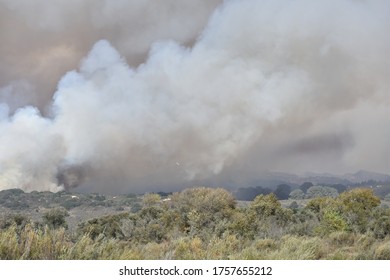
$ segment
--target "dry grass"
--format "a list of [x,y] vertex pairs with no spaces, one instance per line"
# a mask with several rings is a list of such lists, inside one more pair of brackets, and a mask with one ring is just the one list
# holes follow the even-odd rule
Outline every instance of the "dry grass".
[[204,241],[197,237],[186,237],[160,243],[151,242],[146,244],[138,244],[133,242],[114,239],[102,238],[93,240],[85,234],[73,241],[63,229],[52,230],[47,228],[41,230],[37,230],[28,225],[20,231],[14,226],[0,232],[0,259],[75,259],[79,260],[88,259],[267,259],[290,260],[335,259],[390,259],[390,239],[376,240],[368,235],[356,234],[341,232],[334,233],[325,238],[313,237],[284,236],[276,240],[272,239],[240,240],[236,235],[229,235],[219,238],[213,238],[208,241]]

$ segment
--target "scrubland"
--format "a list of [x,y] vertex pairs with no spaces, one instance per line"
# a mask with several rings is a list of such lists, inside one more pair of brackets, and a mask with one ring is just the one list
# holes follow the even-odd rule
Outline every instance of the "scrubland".
[[342,259],[390,259],[390,209],[381,205],[380,199],[369,189],[355,189],[341,193],[336,197],[320,197],[309,200],[303,207],[283,207],[274,194],[260,195],[248,204],[239,205],[231,193],[223,189],[199,187],[181,191],[163,198],[157,194],[145,194],[139,208],[133,211],[123,211],[80,222],[76,229],[69,229],[66,220],[68,210],[61,208],[54,208],[44,213],[42,222],[33,221],[21,214],[12,214],[2,217],[0,224],[0,259],[168,259],[279,259],[283,260]]

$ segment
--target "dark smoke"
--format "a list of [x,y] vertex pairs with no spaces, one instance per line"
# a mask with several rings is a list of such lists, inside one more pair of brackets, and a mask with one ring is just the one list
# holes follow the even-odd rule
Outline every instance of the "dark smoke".
[[77,187],[81,184],[86,180],[87,172],[85,167],[83,166],[78,166],[72,165],[74,166],[66,166],[60,167],[60,168],[56,176],[57,181],[57,185],[64,188],[64,190],[69,190]]

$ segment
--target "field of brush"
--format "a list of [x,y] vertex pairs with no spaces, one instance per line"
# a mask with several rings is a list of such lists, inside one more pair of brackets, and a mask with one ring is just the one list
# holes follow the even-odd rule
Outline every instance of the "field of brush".
[[227,190],[198,187],[167,195],[152,194],[138,195],[118,195],[80,194],[40,192],[25,193],[19,190],[0,191],[0,259],[284,259],[390,259],[390,211],[388,205],[373,194],[371,189],[355,189],[342,193],[336,197],[324,197],[295,201],[291,200],[279,201],[274,194],[260,195],[250,202],[237,201]]

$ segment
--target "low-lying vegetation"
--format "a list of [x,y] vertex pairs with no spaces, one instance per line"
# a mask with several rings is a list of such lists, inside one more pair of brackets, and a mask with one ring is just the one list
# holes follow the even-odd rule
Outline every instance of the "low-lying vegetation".
[[42,221],[37,223],[19,214],[4,217],[0,222],[0,259],[306,259],[390,259],[390,210],[382,206],[380,201],[370,189],[355,189],[344,192],[337,196],[317,197],[308,201],[305,206],[284,207],[274,194],[260,195],[247,205],[239,206],[232,194],[223,189],[213,189],[200,187],[185,190],[162,199],[158,194],[145,194],[138,211],[123,211],[117,214],[96,218],[80,223],[76,230],[67,230],[66,217],[68,213],[64,208],[47,211]]

